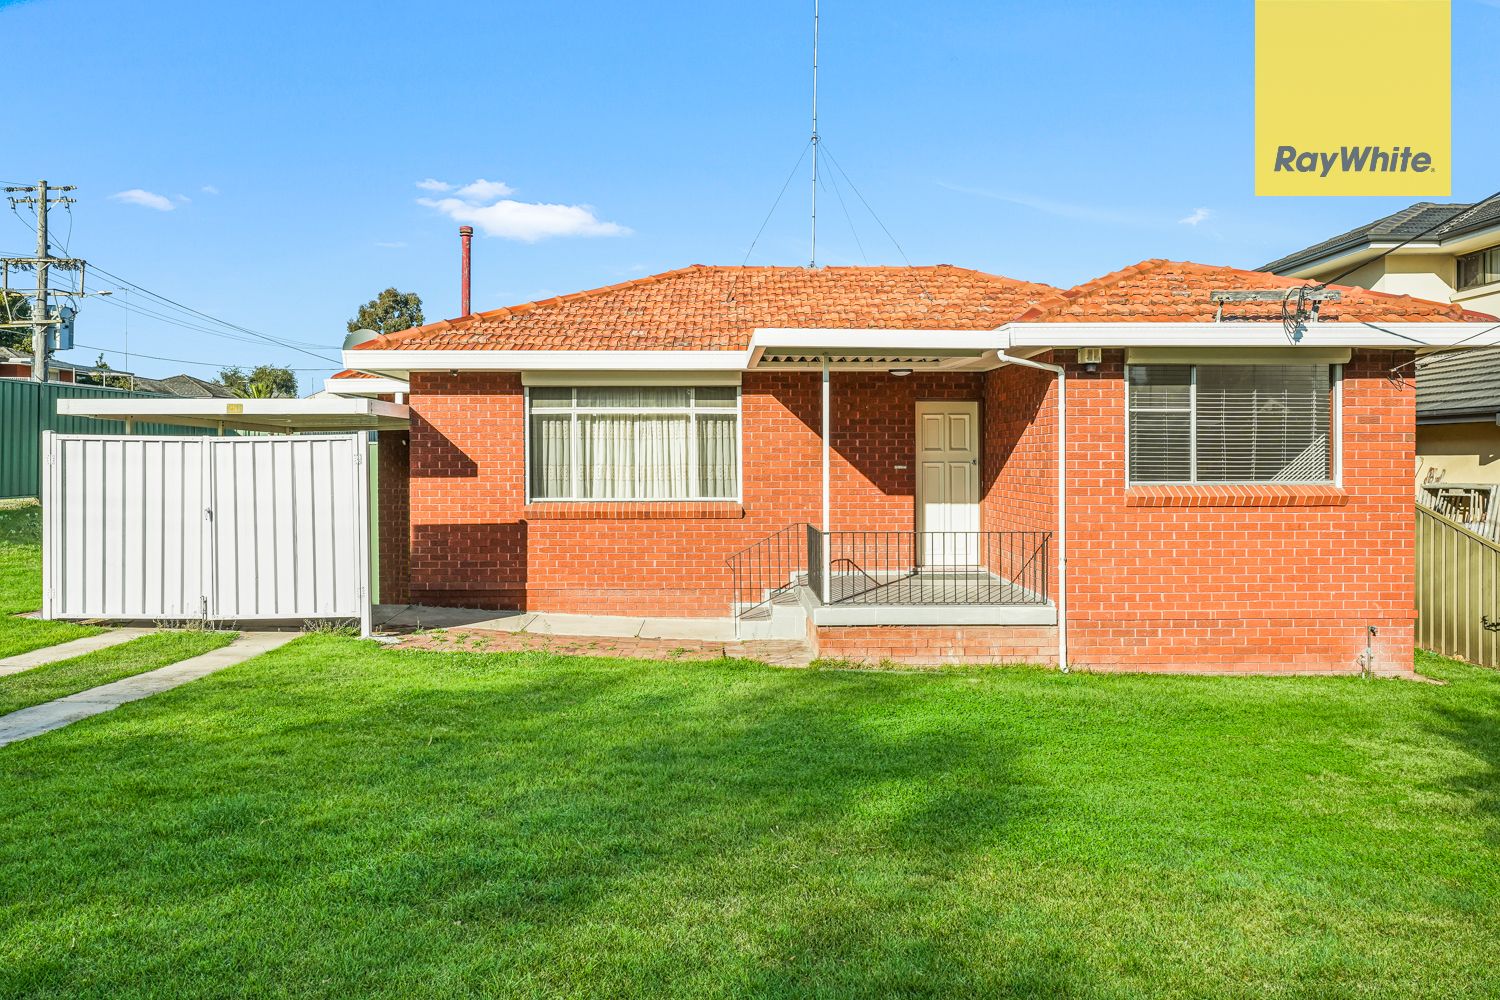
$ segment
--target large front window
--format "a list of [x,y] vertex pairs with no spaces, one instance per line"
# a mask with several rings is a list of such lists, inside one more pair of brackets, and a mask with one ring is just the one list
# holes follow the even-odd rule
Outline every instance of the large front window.
[[737,499],[739,494],[739,390],[732,386],[686,387],[630,387],[533,387],[528,390],[529,495],[532,500],[672,500]]
[[1331,425],[1332,367],[1327,365],[1147,365],[1128,366],[1128,426],[1129,480],[1134,483],[1329,482],[1332,476],[1332,430]]

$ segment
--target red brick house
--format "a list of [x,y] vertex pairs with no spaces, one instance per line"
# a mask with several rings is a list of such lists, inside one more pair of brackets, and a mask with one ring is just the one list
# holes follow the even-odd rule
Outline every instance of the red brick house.
[[1489,344],[1488,317],[1447,305],[1352,288],[1284,320],[1282,294],[1302,283],[1257,272],[1151,260],[1065,291],[951,266],[891,268],[692,267],[600,289],[454,319],[346,345],[342,392],[401,392],[411,411],[408,433],[381,432],[381,563],[384,600],[436,605],[669,616],[743,617],[745,630],[803,629],[823,656],[922,662],[1058,662],[1089,669],[1348,672],[1361,669],[1369,646],[1380,672],[1411,670],[1414,619],[1412,501],[1415,353],[1458,343]]

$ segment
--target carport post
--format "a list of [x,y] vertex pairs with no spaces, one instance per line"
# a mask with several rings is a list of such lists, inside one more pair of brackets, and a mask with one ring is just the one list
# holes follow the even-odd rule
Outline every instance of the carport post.
[[829,358],[826,352],[822,357],[821,402],[821,468],[822,490],[821,527],[823,535],[821,576],[823,593],[816,596],[826,604],[827,596],[831,589],[831,556],[828,535],[831,528],[830,517],[830,384]]

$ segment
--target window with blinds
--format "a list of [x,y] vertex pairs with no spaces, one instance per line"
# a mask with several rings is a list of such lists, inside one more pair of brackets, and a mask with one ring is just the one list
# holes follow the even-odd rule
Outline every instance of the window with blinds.
[[678,500],[737,499],[739,492],[739,393],[735,386],[688,387],[532,387],[528,394],[529,497],[534,500]]
[[1127,367],[1129,480],[1134,483],[1330,482],[1332,475],[1332,367],[1328,365],[1134,365]]

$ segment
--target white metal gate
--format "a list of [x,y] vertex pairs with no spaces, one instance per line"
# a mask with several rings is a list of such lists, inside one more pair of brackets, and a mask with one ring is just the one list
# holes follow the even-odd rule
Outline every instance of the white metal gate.
[[44,531],[44,618],[256,620],[357,617],[369,632],[369,503],[363,434],[300,437],[149,437],[46,434],[42,492]]

